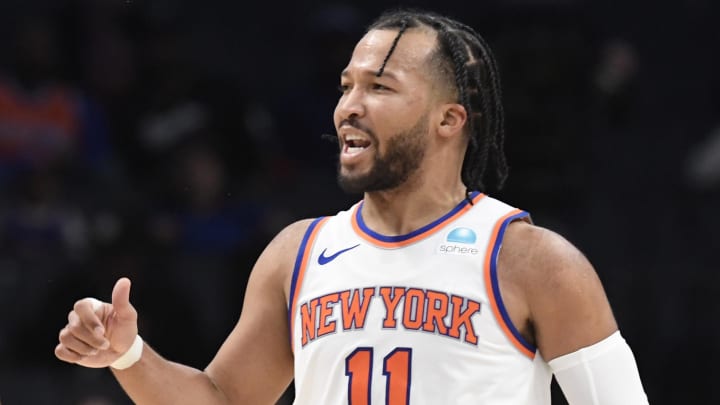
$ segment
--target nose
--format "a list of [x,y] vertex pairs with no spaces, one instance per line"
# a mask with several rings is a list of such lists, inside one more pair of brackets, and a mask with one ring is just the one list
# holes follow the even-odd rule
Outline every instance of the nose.
[[335,122],[337,124],[345,120],[362,117],[364,116],[366,111],[364,101],[363,93],[359,90],[351,89],[341,96],[336,106],[334,114]]

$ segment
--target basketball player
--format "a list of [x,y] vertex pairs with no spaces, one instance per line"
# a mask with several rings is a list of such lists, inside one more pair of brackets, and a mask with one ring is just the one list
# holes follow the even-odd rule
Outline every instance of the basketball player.
[[620,334],[599,279],[585,257],[561,236],[532,224],[527,214],[480,192],[488,181],[501,185],[507,170],[503,153],[503,112],[497,67],[488,46],[474,30],[458,22],[434,14],[400,11],[381,15],[357,45],[341,77],[342,94],[333,115],[340,147],[339,183],[347,192],[364,192],[364,200],[335,216],[298,222],[287,227],[267,247],[253,268],[240,320],[209,366],[202,371],[165,360],[138,336],[136,309],[129,302],[130,281],[124,278],[115,283],[110,304],[89,298],[77,301],[55,349],[58,359],[88,367],[110,367],[121,386],[139,404],[273,404],[295,378],[296,404],[526,404],[550,404],[550,381],[554,373],[570,404],[648,404],[632,352]]

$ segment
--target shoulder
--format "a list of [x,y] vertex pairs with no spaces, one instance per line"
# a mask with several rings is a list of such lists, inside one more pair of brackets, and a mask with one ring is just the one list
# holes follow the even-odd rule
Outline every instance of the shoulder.
[[275,236],[268,245],[268,249],[285,251],[286,249],[299,248],[301,242],[311,225],[316,222],[320,218],[308,218],[299,220],[288,225],[279,232]]
[[310,218],[296,221],[288,225],[279,232],[270,242],[257,260],[254,268],[253,273],[260,273],[256,276],[264,276],[272,279],[285,290],[286,296],[288,291],[297,254],[303,240],[311,227],[316,226],[317,221],[321,218]]
[[535,340],[545,359],[550,359],[596,342],[612,333],[617,327],[599,277],[590,262],[581,251],[561,235],[550,230],[521,221],[515,221],[507,227],[499,259],[505,283],[519,294],[526,309],[527,321],[532,327]]
[[502,244],[502,257],[507,266],[512,264],[512,268],[523,272],[524,277],[545,279],[553,275],[560,276],[564,274],[570,277],[572,273],[595,272],[586,256],[581,251],[565,238],[559,234],[546,228],[534,225],[524,221],[513,221],[506,229]]
[[319,220],[317,218],[299,220],[288,225],[284,228],[272,239],[258,259],[259,262],[269,260],[283,264],[294,261],[303,239],[310,229]]

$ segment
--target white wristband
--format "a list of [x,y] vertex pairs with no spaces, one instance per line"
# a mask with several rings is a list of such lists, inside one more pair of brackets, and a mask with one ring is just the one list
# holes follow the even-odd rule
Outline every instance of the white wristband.
[[113,362],[110,366],[111,367],[118,370],[122,370],[128,368],[141,359],[144,344],[142,339],[139,334],[138,334],[130,348],[123,355]]
[[569,404],[638,405],[648,405],[648,400],[643,388],[638,369],[633,353],[627,343],[622,337],[618,330],[611,335],[597,343],[551,360],[548,363]]

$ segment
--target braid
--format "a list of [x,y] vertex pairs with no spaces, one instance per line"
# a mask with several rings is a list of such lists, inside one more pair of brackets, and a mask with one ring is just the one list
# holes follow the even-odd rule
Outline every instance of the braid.
[[399,31],[392,44],[390,49],[385,57],[381,66],[376,75],[378,77],[382,76],[387,63],[390,57],[394,51],[400,38],[407,28],[407,21],[402,20],[400,24],[401,24]]
[[[447,40],[455,69],[456,85],[458,89],[460,103],[466,108],[468,131],[471,135],[469,139],[469,145],[465,155],[462,173],[462,181],[470,192],[471,185],[479,189],[483,189],[482,175],[487,164],[488,147],[487,142],[479,142],[475,134],[478,126],[476,121],[482,119],[482,111],[486,111],[486,98],[482,91],[478,69],[474,71],[471,78],[471,83],[469,79],[468,64],[478,64],[477,60],[470,63],[465,45],[456,35],[449,33]],[[488,120],[481,120],[480,125],[486,133]],[[479,179],[473,179],[472,173],[480,171]],[[474,93],[471,101],[468,93]],[[475,106],[479,104],[477,113]]]
[[506,180],[508,168],[505,156],[503,152],[504,148],[504,108],[502,103],[501,86],[499,71],[497,63],[486,42],[480,35],[472,31],[480,46],[479,49],[482,54],[482,59],[489,62],[488,75],[490,82],[490,99],[495,100],[492,106],[493,110],[493,116],[491,132],[496,135],[493,137],[488,137],[492,151],[493,163],[497,183],[497,187],[501,188]]
[[486,41],[471,27],[449,18],[432,13],[408,10],[389,11],[380,17],[367,29],[398,29],[399,31],[377,75],[381,76],[386,64],[394,50],[401,35],[409,28],[426,27],[436,32],[438,45],[434,55],[437,59],[439,72],[457,89],[458,102],[463,105],[467,113],[467,130],[469,140],[463,163],[461,176],[468,195],[473,190],[485,191],[485,179],[490,176],[495,189],[501,189],[507,177],[508,168],[504,152],[504,111],[502,103],[500,76],[496,61]]
[[448,35],[447,39],[454,66],[454,71],[456,79],[459,96],[459,101],[464,105],[470,105],[470,101],[468,97],[468,70],[466,66],[468,62],[468,57],[467,52],[460,40],[454,36]]

